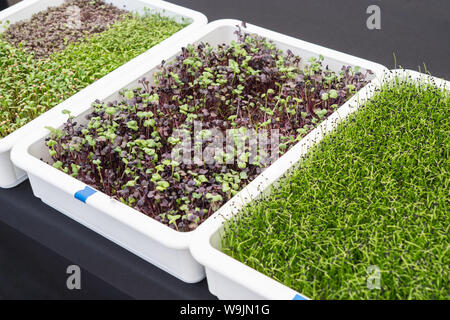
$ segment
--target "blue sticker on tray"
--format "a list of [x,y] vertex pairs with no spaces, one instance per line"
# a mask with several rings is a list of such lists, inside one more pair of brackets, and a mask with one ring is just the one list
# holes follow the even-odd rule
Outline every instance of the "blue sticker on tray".
[[74,197],[84,203],[86,203],[87,199],[97,192],[97,191],[87,186],[86,186],[84,190],[81,190],[75,193]]

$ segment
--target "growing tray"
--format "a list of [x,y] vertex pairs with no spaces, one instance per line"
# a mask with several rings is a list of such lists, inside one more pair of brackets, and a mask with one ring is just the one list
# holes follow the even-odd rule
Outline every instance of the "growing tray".
[[[48,131],[41,126],[35,133],[17,144],[12,153],[12,159],[15,165],[27,172],[35,195],[51,206],[146,260],[186,282],[198,282],[206,276],[203,264],[211,258],[205,257],[198,263],[190,253],[191,238],[197,234],[197,230],[187,233],[178,232],[137,211],[126,205],[88,187],[81,182],[47,164],[50,159],[45,143]],[[166,49],[164,55],[150,57],[133,63],[125,72],[117,73],[108,86],[96,85],[89,92],[66,104],[66,108],[70,110],[78,123],[86,123],[84,116],[92,110],[91,104],[94,100],[113,101],[119,98],[118,92],[124,88],[130,89],[138,87],[138,81],[144,77],[151,80],[154,72],[158,70],[161,60],[169,61],[180,53],[181,47],[206,41],[213,46],[234,41],[236,28],[241,22],[234,20],[219,20],[206,26],[191,36]],[[383,66],[270,31],[249,24],[246,31],[258,34],[273,41],[279,49],[291,51],[305,60],[311,57],[317,57],[320,53],[325,59],[323,63],[335,71],[339,71],[343,65],[360,66],[362,71],[369,69],[379,76],[386,70]],[[57,115],[48,125],[59,129],[66,121],[67,116]],[[206,220],[203,224],[207,229],[217,224],[217,216],[228,209],[222,209],[211,219]]]
[[[164,16],[173,17],[178,22],[186,21],[191,22],[191,24],[134,59],[141,60],[146,59],[158,53],[164,46],[183,38],[190,34],[199,27],[207,23],[207,18],[201,13],[162,1],[158,0],[106,0],[105,2],[113,4],[118,7],[133,12],[143,13],[145,8],[149,8],[151,12],[158,13]],[[67,104],[64,102],[57,106],[5,137],[0,139],[0,188],[11,188],[26,180],[27,176],[23,170],[14,166],[10,159],[10,151],[15,144],[22,139],[29,133],[46,123],[53,117],[66,108]],[[7,21],[13,23],[28,19],[34,14],[44,10],[51,6],[57,6],[62,4],[65,0],[24,0],[13,6],[0,12],[0,25]],[[115,74],[120,73],[130,67],[126,64],[96,82],[103,87]],[[95,92],[95,89],[88,87],[71,97],[74,99]]]
[[240,212],[242,208],[254,200],[269,193],[272,186],[276,186],[280,178],[291,171],[313,145],[321,140],[324,135],[334,130],[339,122],[344,121],[347,116],[356,111],[363,102],[371,98],[384,81],[388,81],[391,77],[398,76],[402,78],[409,77],[415,81],[422,80],[431,81],[438,86],[446,87],[450,92],[450,82],[413,71],[393,70],[375,79],[364,88],[353,98],[340,108],[318,127],[306,136],[302,140],[225,205],[209,219],[208,223],[199,227],[192,242],[191,251],[193,255],[206,269],[208,283],[211,293],[222,299],[267,299],[272,300],[283,299],[303,300],[308,298],[275,280],[257,271],[221,252],[221,237],[223,233],[225,222]]

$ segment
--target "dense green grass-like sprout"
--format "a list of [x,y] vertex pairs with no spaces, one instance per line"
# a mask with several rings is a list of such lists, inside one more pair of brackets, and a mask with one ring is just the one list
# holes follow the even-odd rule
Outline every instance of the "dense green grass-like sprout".
[[[449,271],[450,261],[449,243],[450,209],[450,163],[449,159],[450,141],[450,94],[428,82],[419,85],[398,79],[386,85],[363,107],[317,145],[312,150],[291,174],[283,178],[282,183],[267,196],[249,205],[237,217],[226,224],[222,246],[225,253],[261,272],[314,299],[450,299]],[[375,275],[370,265],[380,269],[380,289],[369,289],[367,283]]]

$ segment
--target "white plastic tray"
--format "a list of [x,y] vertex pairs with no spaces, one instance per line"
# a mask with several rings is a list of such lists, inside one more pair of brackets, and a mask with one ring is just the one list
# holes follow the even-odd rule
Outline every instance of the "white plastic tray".
[[359,92],[357,96],[341,107],[323,123],[309,134],[269,168],[212,216],[209,221],[198,228],[195,236],[192,241],[191,251],[196,260],[205,265],[210,292],[222,299],[268,299],[272,300],[281,299],[303,300],[308,298],[236,260],[220,251],[221,243],[221,234],[223,234],[223,223],[239,213],[244,206],[264,193],[268,193],[271,185],[278,182],[281,177],[295,167],[311,146],[321,140],[323,135],[333,130],[339,122],[344,120],[348,115],[356,111],[363,102],[373,96],[375,89],[379,88],[381,83],[392,76],[397,75],[403,78],[408,76],[415,80],[423,79],[432,81],[439,86],[445,86],[450,91],[450,82],[428,76],[414,71],[394,70],[375,80]]
[[[204,267],[193,259],[189,249],[192,237],[197,231],[186,233],[177,232],[162,224],[117,201],[111,199],[103,193],[97,192],[86,200],[86,204],[74,198],[75,194],[86,187],[83,183],[65,174],[39,159],[49,160],[48,151],[43,142],[49,132],[41,127],[34,134],[19,142],[13,150],[12,157],[14,164],[28,173],[35,195],[48,204],[146,260],[186,282],[196,282],[202,280],[205,275]],[[118,98],[117,92],[123,88],[138,88],[138,80],[144,77],[150,80],[162,60],[169,61],[179,53],[182,47],[190,43],[208,42],[212,45],[231,42],[237,38],[234,33],[240,21],[232,20],[221,20],[209,24],[191,36],[170,47],[166,46],[165,54],[133,62],[131,67],[118,74],[105,86],[103,82],[92,87],[90,91],[66,102],[65,108],[71,110],[77,121],[83,123],[83,116],[91,110],[90,103],[96,99],[111,101]],[[343,65],[362,66],[361,70],[370,69],[380,75],[386,68],[376,64],[273,32],[256,26],[248,25],[248,31],[272,39],[280,49],[288,49],[306,59],[321,54],[325,57],[325,63],[338,72]],[[67,120],[66,116],[60,115],[48,124],[58,129]],[[215,225],[214,219],[209,219],[203,223],[208,226],[210,220]]]
[[[135,12],[143,12],[144,8],[148,8],[153,12],[158,12],[165,16],[174,17],[179,23],[184,19],[192,23],[135,59],[145,59],[154,55],[166,45],[177,41],[177,39],[182,39],[201,26],[207,24],[207,18],[201,13],[162,1],[158,0],[106,0],[105,2],[113,4],[120,8]],[[10,152],[15,143],[21,140],[25,135],[46,122],[56,114],[59,114],[64,108],[63,104],[60,104],[4,138],[0,138],[0,188],[10,188],[17,185],[26,179],[26,173],[13,165],[10,159]],[[65,0],[25,0],[0,12],[0,25],[8,21],[13,23],[30,18],[33,14],[44,10],[51,6],[57,6],[63,3]],[[112,73],[118,73],[122,72],[128,68],[127,63]],[[110,74],[99,80],[101,83],[105,83],[109,78],[115,76]],[[84,95],[88,89],[84,93],[82,90],[79,94]]]

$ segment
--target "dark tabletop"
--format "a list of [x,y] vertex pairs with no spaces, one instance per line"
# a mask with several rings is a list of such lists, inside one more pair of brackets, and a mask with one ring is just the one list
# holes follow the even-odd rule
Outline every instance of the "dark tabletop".
[[[185,284],[45,205],[33,196],[29,183],[25,183],[11,190],[0,190],[0,298],[26,298],[47,299],[68,298],[72,299],[97,298],[107,299],[128,298],[151,299],[211,299],[206,282],[193,285]],[[311,42],[380,63],[390,68],[394,67],[394,52],[397,60],[397,65],[415,70],[427,68],[433,75],[450,79],[450,0],[224,0],[172,0],[171,2],[203,12],[211,21],[223,18],[235,18]],[[66,288],[67,267],[74,264],[82,268],[82,289],[71,291]],[[366,27],[367,7],[375,4],[381,8],[381,30],[370,30]],[[0,0],[0,8],[6,1]]]

